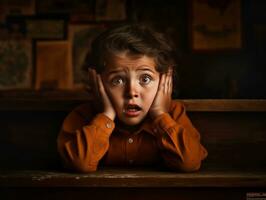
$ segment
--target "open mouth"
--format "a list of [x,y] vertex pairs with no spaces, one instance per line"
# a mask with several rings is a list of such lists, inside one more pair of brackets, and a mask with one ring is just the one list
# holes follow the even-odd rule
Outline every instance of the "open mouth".
[[131,104],[127,106],[126,109],[127,111],[131,111],[133,112],[136,111],[134,112],[139,111],[142,109],[137,105],[135,105]]
[[135,116],[139,115],[140,111],[142,110],[141,107],[137,106],[139,105],[132,104],[128,104],[130,105],[127,105],[125,110],[125,114],[129,116]]

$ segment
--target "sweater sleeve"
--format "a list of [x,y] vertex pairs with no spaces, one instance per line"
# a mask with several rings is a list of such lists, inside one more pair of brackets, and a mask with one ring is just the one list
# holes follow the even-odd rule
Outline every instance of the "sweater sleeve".
[[72,112],[65,120],[62,127],[57,140],[57,144],[59,153],[62,158],[64,164],[66,168],[74,169],[79,172],[85,173],[95,171],[97,170],[98,163],[107,151],[109,147],[109,138],[113,130],[115,125],[113,121],[103,114],[99,114],[94,117],[90,122],[86,122],[83,117],[78,114],[78,112]]
[[186,172],[190,172],[195,171],[199,169],[201,165],[201,161],[207,157],[207,150],[201,145],[200,140],[200,135],[196,129],[193,126],[186,114],[184,106],[182,104],[178,103],[173,110],[172,114],[166,113],[161,115],[156,118],[154,122],[154,129],[158,144],[162,154],[163,159],[165,163],[170,169],[177,170]]

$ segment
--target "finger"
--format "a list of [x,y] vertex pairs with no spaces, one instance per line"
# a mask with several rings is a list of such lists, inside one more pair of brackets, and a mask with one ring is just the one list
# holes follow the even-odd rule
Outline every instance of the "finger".
[[171,74],[169,84],[169,90],[168,91],[170,95],[172,94],[173,86],[173,78]]
[[164,92],[167,94],[169,90],[170,78],[169,74],[167,72],[166,77],[165,85]]
[[165,74],[162,74],[161,77],[159,84],[159,91],[163,91],[165,86],[165,77],[166,79]]
[[105,88],[100,75],[97,75],[97,79],[99,87],[99,93],[101,96],[101,97],[103,100],[105,104],[110,102],[106,92],[105,89]]
[[97,76],[97,80],[99,91],[102,97],[103,96],[104,96],[105,93],[103,84],[101,78],[101,77],[98,73]]

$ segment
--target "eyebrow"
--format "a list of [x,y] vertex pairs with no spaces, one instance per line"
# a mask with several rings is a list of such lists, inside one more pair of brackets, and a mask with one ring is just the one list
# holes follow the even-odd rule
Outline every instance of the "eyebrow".
[[156,72],[148,67],[145,67],[137,69],[137,71],[149,71],[153,73],[157,73]]
[[[135,71],[150,71],[152,73],[157,73],[153,70],[149,68],[151,67],[148,67],[144,66],[146,67],[142,66]],[[108,72],[108,75],[118,73],[125,70],[122,69],[124,68],[119,68],[121,69],[115,69]]]

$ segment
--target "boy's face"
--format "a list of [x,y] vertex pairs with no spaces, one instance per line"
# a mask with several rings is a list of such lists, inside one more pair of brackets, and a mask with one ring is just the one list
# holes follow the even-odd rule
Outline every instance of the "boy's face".
[[106,64],[106,69],[102,74],[102,78],[105,89],[109,97],[116,112],[116,114],[120,121],[127,125],[137,125],[146,117],[156,95],[158,88],[160,77],[160,73],[156,71],[154,59],[146,56],[138,57],[133,57],[126,54],[119,54],[110,58],[109,58]]

